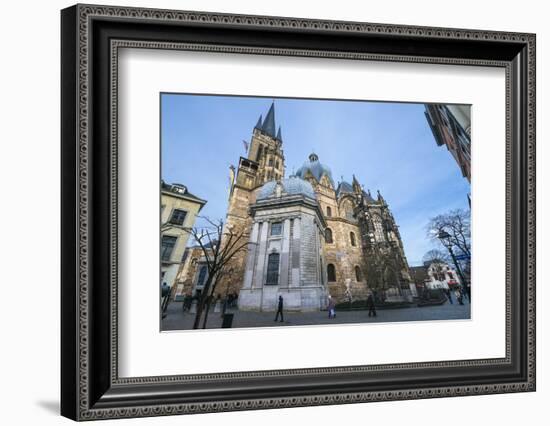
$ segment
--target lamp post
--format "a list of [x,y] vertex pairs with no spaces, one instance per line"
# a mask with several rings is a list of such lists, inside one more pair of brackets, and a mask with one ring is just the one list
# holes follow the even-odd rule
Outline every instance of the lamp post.
[[437,236],[442,243],[448,250],[451,257],[459,275],[461,280],[461,284],[464,292],[466,292],[466,281],[457,260],[452,247],[451,235],[444,230],[440,230]]

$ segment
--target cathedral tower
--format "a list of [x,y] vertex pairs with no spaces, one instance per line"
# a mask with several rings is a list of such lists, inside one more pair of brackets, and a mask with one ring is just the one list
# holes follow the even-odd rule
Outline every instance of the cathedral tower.
[[248,159],[258,163],[258,169],[255,182],[255,186],[259,186],[268,181],[275,180],[281,180],[284,176],[284,156],[282,148],[282,141],[281,126],[276,132],[275,113],[274,103],[273,102],[265,118],[262,123],[262,117],[261,115],[253,131],[251,141],[248,152]]
[[[280,126],[276,128],[275,113],[275,105],[272,103],[264,120],[260,117],[252,132],[251,140],[247,147],[247,157],[240,157],[236,175],[231,177],[229,196],[229,202],[226,219],[226,226],[232,227],[236,231],[241,229],[250,230],[252,224],[249,212],[249,206],[255,202],[255,193],[257,188],[269,181],[284,179],[284,156],[282,148],[282,135]],[[240,286],[246,257],[246,253],[241,253],[230,263],[235,277],[219,289],[230,287],[230,291],[237,290]]]

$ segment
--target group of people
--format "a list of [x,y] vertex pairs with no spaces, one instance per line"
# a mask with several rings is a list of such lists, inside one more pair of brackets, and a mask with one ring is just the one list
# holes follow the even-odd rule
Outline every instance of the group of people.
[[[238,301],[238,294],[234,292],[228,294],[223,300],[222,306],[223,308],[223,312],[230,308],[236,308]],[[190,311],[192,303],[196,300],[198,301],[200,297],[200,292],[196,292],[198,293],[192,296],[191,293],[187,293],[183,298],[182,309],[184,311]],[[212,295],[208,296],[206,303],[208,305],[214,305],[222,301],[221,295],[217,294],[216,296]]]
[[470,301],[470,296],[468,291],[464,291],[461,287],[457,287],[452,291],[449,289],[444,290],[450,304],[453,304],[453,294],[459,304],[460,305],[464,305],[464,300],[466,296]]

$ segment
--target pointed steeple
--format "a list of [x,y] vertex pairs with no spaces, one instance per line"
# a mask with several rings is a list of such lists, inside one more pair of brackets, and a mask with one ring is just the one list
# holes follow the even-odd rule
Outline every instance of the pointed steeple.
[[275,121],[274,102],[273,102],[267,114],[262,126],[261,130],[268,135],[274,138],[276,137],[275,132]]
[[358,193],[358,194],[362,193],[362,189],[360,184],[354,174],[353,176],[352,185],[354,192]]
[[282,142],[281,126],[279,126],[276,138],[277,139]]
[[260,129],[261,131],[262,125],[262,115],[260,115],[257,123],[255,127],[256,129]]

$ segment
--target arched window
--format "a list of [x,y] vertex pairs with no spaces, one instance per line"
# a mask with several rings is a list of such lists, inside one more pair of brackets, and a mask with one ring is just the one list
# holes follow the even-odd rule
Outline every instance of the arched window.
[[330,206],[327,206],[326,209],[326,215],[327,217],[331,217],[332,215],[332,211]]
[[333,243],[333,239],[332,230],[330,228],[326,228],[325,231],[325,239],[326,243]]
[[327,274],[328,282],[334,282],[336,281],[336,277],[335,266],[332,264],[328,264],[327,267]]
[[359,266],[355,266],[355,271],[356,281],[358,282],[362,281],[362,277],[361,270]]
[[356,246],[356,241],[355,234],[352,232],[350,232],[350,242],[352,246]]
[[280,257],[278,253],[271,253],[268,257],[267,274],[266,285],[278,285],[279,269],[279,257]]

